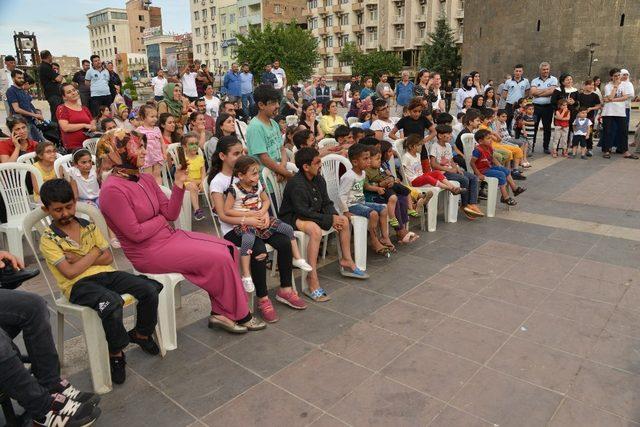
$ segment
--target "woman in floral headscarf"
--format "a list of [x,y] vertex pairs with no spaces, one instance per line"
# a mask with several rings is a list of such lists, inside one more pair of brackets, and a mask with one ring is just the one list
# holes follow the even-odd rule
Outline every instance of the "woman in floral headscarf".
[[163,91],[164,99],[158,103],[158,115],[168,112],[175,118],[176,123],[180,123],[182,126],[186,124],[189,105],[188,100],[182,96],[182,91],[179,84],[169,83],[165,85]]
[[99,140],[96,153],[102,169],[111,168],[111,174],[106,178],[100,193],[102,211],[110,228],[116,233],[125,254],[137,271],[151,274],[178,273],[207,292],[211,301],[211,314],[208,327],[219,327],[233,333],[242,333],[252,330],[264,329],[267,325],[251,315],[238,270],[238,253],[234,245],[224,240],[205,234],[174,229],[168,222],[176,220],[179,215],[185,190],[186,170],[177,168],[171,198],[167,199],[152,175],[139,173],[139,168],[144,162],[146,152],[144,137],[137,133],[117,129],[106,134]]

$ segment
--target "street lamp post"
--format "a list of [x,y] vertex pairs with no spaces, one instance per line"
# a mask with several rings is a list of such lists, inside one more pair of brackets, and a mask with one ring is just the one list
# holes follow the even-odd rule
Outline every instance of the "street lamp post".
[[597,43],[592,42],[586,45],[589,49],[590,54],[588,70],[588,76],[591,76],[592,66],[594,59],[595,48],[599,46],[601,46]]

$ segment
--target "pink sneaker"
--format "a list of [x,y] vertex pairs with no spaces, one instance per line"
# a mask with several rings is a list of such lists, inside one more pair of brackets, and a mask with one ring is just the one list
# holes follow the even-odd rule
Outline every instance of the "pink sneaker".
[[291,290],[290,292],[286,292],[279,288],[276,294],[276,300],[294,309],[302,310],[307,308],[306,304],[298,295],[295,291]]
[[271,323],[277,322],[279,319],[275,310],[270,300],[268,299],[260,300],[258,302],[258,309],[260,310],[261,316],[266,322]]

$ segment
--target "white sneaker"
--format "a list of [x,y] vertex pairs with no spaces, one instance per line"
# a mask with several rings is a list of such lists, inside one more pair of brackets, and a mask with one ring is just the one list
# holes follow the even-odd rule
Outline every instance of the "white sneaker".
[[302,270],[307,272],[311,272],[313,269],[306,261],[305,259],[301,258],[297,259],[293,259],[292,264],[294,266]]
[[255,287],[251,277],[242,277],[242,282],[245,292],[250,293],[254,292],[255,291]]

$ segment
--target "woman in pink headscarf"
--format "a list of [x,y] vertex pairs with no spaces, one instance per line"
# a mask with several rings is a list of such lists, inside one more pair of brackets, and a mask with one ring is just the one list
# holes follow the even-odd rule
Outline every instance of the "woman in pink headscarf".
[[237,251],[233,244],[221,239],[205,234],[174,229],[169,223],[179,216],[185,189],[186,170],[177,169],[171,198],[167,199],[152,175],[139,173],[139,169],[146,155],[144,137],[137,133],[117,129],[106,133],[98,142],[97,153],[102,168],[112,170],[102,187],[100,208],[110,228],[117,236],[124,252],[137,271],[150,274],[179,273],[208,293],[211,300],[211,315],[209,319],[209,327],[217,326],[233,333],[242,333],[252,330],[264,329],[266,324],[251,315],[238,270]]

